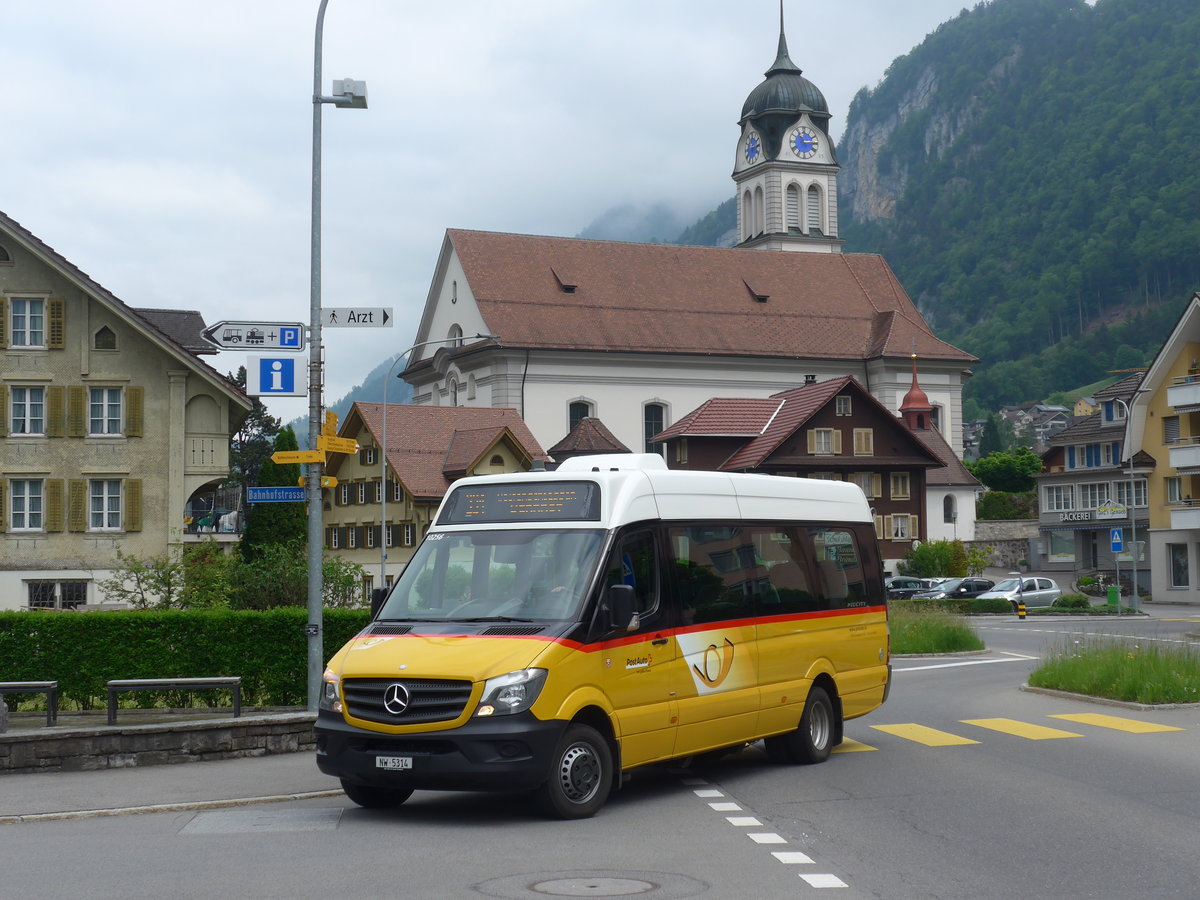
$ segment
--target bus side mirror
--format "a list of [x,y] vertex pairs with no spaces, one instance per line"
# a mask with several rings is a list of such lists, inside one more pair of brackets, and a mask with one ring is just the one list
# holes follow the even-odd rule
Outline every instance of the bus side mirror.
[[635,592],[632,586],[621,584],[617,584],[609,587],[606,594],[606,605],[608,613],[608,623],[611,630],[631,632],[640,627],[640,618],[635,608]]
[[372,592],[370,604],[370,613],[371,621],[375,619],[383,605],[389,592],[389,588],[374,588]]

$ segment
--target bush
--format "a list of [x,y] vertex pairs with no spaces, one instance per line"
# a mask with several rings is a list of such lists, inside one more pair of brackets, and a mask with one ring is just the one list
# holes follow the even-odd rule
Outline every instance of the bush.
[[936,540],[925,542],[907,552],[904,558],[898,565],[899,574],[916,577],[962,577],[968,574],[967,552],[965,546],[961,541]]
[[1037,492],[1010,493],[1001,491],[986,491],[978,502],[976,515],[978,520],[1003,520],[1032,519],[1037,517]]
[[957,615],[1011,614],[1013,610],[1010,602],[1002,598],[947,598],[938,600],[912,599],[889,601],[889,611],[903,613],[911,611],[915,612],[936,607]]
[[1064,609],[1089,609],[1091,605],[1090,599],[1087,595],[1079,593],[1073,593],[1069,594],[1064,594],[1054,601],[1053,607]]
[[918,601],[904,604],[894,604],[889,611],[889,628],[891,636],[891,652],[901,654],[936,653],[957,652],[983,649],[985,645],[961,617],[954,614],[938,603]]
[[[302,706],[307,700],[307,611],[302,608],[282,608],[259,612],[227,609],[124,611],[98,613],[0,612],[0,655],[6,680],[58,680],[60,698],[83,709],[102,708],[106,700],[105,682],[112,679],[178,677],[242,676],[243,697],[248,706]],[[323,615],[323,659],[327,659],[369,622],[369,610],[327,609]]]

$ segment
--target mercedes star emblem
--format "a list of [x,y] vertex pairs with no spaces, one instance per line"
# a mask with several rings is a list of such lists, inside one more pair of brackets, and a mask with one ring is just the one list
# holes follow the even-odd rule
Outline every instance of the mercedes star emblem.
[[386,711],[395,716],[401,716],[409,705],[410,697],[408,689],[402,683],[392,683],[385,689],[383,697],[383,704]]

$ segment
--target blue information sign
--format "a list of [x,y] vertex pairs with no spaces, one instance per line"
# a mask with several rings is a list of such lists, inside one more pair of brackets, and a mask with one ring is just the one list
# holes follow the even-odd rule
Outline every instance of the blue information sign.
[[247,487],[247,501],[251,503],[274,502],[303,502],[306,498],[305,488],[299,487],[279,486],[281,487]]
[[1120,528],[1110,528],[1111,544],[1111,552],[1116,553],[1123,552],[1123,530]]

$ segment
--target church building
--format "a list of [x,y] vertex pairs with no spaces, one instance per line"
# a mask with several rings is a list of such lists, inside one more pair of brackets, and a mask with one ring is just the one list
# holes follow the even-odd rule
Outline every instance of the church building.
[[843,253],[838,231],[838,166],[825,98],[789,56],[781,18],[776,58],[741,108],[733,172],[738,208],[738,244],[734,247],[701,247],[602,241],[453,229],[447,230],[414,343],[449,339],[450,343],[418,349],[404,372],[416,404],[516,408],[542,447],[557,446],[585,418],[599,419],[617,442],[635,451],[662,452],[652,438],[713,397],[764,398],[805,385],[848,377],[895,415],[913,382],[912,359],[928,403],[927,423],[959,457],[962,450],[962,385],[977,358],[937,338],[884,259],[878,255]]

